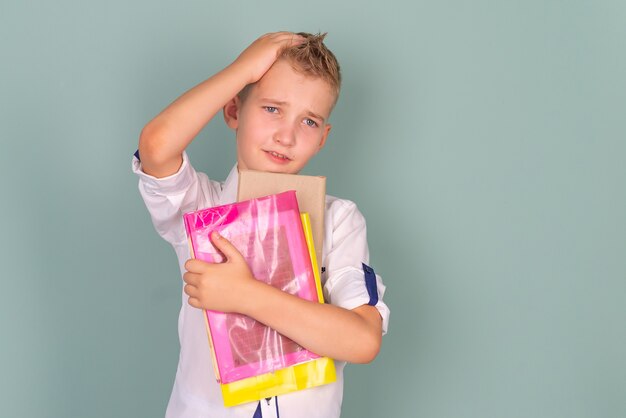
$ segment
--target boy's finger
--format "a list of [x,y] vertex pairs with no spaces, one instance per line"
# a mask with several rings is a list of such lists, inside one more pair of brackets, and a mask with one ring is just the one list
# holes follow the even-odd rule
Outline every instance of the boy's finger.
[[289,43],[289,45],[296,45],[301,43],[305,41],[307,39],[306,38],[302,36],[295,33],[287,32],[286,32],[282,39],[283,40]]
[[195,273],[187,272],[183,274],[183,278],[184,282],[190,285],[196,286],[199,282],[201,275]]
[[280,44],[286,43],[290,45],[296,45],[304,42],[306,38],[302,36],[292,32],[277,32],[273,34],[273,41]]
[[219,234],[218,232],[214,231],[211,235],[211,240],[214,245],[219,251],[223,253],[227,260],[227,261],[236,260],[242,258],[241,254],[233,244],[224,237]]
[[185,263],[184,268],[188,271],[195,273],[200,273],[206,270],[210,265],[210,264],[204,261],[196,259],[188,259]]
[[294,33],[295,32],[284,31],[281,31],[277,32],[266,34],[275,39],[285,39],[294,36],[299,36]]
[[188,300],[189,305],[196,308],[201,308],[200,302],[197,298],[191,297],[189,297]]
[[197,297],[199,293],[198,288],[190,284],[188,284],[184,286],[184,291],[188,296],[193,297]]

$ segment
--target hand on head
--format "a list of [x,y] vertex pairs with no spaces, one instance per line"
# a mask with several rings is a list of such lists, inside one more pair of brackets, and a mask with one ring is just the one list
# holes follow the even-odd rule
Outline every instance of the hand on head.
[[232,65],[240,65],[249,72],[249,76],[248,83],[253,83],[257,81],[266,73],[276,60],[281,51],[285,48],[305,42],[305,38],[292,32],[276,32],[263,35],[257,39],[239,55]]

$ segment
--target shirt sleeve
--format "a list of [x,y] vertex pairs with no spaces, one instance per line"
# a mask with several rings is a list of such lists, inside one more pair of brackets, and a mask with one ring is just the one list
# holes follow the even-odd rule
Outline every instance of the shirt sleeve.
[[[380,276],[363,264],[369,264],[369,253],[366,234],[366,224],[363,216],[353,202],[338,199],[332,203],[327,213],[327,228],[331,228],[330,235],[325,238],[329,248],[324,262],[325,268],[324,296],[329,303],[351,310],[374,301],[375,305],[381,316],[383,336],[387,331],[390,312],[383,300],[385,287]],[[366,276],[369,276],[370,286],[366,284]],[[366,268],[370,270],[367,275]]]
[[157,178],[143,172],[140,157],[136,153],[132,161],[132,171],[139,176],[139,191],[150,214],[154,227],[160,236],[174,246],[186,243],[186,238],[182,214],[186,212],[197,210],[200,202],[207,201],[211,204],[216,200],[216,193],[209,186],[210,182],[203,173],[197,173],[190,163],[187,154],[183,151],[183,161],[178,171],[167,177]]

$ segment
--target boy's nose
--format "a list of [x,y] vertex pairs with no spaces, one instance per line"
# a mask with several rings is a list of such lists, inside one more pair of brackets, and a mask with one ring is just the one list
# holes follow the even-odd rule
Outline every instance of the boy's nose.
[[273,138],[274,142],[278,143],[284,146],[292,146],[295,142],[296,138],[295,137],[295,131],[292,127],[284,126],[277,130],[274,134]]

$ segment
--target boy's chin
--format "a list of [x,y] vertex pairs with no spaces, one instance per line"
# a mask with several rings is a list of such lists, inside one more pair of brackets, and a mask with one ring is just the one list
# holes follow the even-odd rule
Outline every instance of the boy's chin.
[[244,165],[242,164],[238,164],[238,170],[252,170],[256,171],[277,173],[286,174],[297,174],[301,170],[291,164],[286,164],[282,165],[274,164],[268,163],[270,164],[248,164]]
[[295,174],[299,173],[293,169],[290,169],[286,167],[266,167],[265,169],[257,170],[260,171],[269,172],[283,174]]

